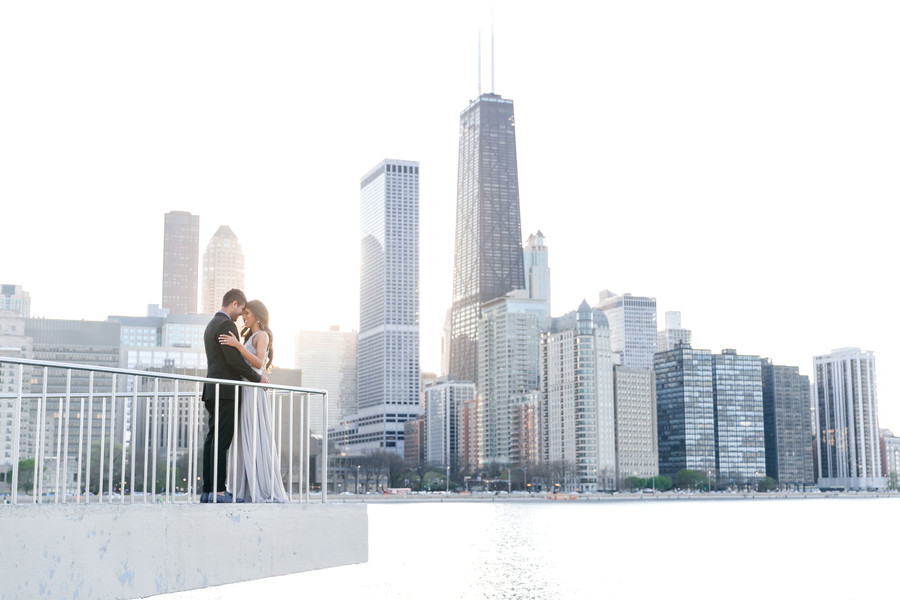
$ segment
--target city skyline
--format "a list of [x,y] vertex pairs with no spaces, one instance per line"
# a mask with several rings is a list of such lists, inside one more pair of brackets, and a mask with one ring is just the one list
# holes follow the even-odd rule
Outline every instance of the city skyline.
[[[897,8],[845,10],[808,3],[762,3],[743,9],[698,4],[676,7],[578,7],[578,15],[496,3],[496,92],[516,101],[522,233],[543,231],[550,249],[554,306],[569,308],[605,289],[657,298],[659,316],[678,309],[693,333],[693,347],[765,356],[812,376],[813,357],[849,345],[876,353],[881,426],[900,430],[897,327],[887,264],[896,251],[886,210],[900,192],[891,175],[899,157],[891,141],[900,135],[898,83],[882,74],[894,71],[900,48],[892,30]],[[334,8],[284,8],[280,18],[214,11],[189,6],[177,23],[162,9],[123,21],[94,9],[59,6],[59,23],[29,6],[2,8],[2,55],[24,58],[0,64],[0,73],[16,92],[0,99],[2,194],[12,224],[0,247],[7,258],[2,279],[31,293],[33,317],[103,319],[112,314],[143,315],[147,304],[160,302],[162,214],[179,209],[200,216],[200,240],[207,240],[221,223],[239,229],[247,260],[246,291],[270,305],[275,330],[288,340],[299,329],[358,328],[357,175],[384,157],[416,156],[421,166],[421,369],[439,372],[440,332],[450,299],[459,109],[477,96],[477,32],[488,27],[488,7],[403,10],[358,7],[360,26],[341,20]],[[384,78],[400,55],[413,76]],[[589,103],[589,109],[559,110],[567,97]],[[330,259],[304,261],[306,244]],[[153,42],[162,31],[172,42],[164,48]],[[379,91],[360,99],[360,87]],[[289,348],[279,360],[292,365]]]

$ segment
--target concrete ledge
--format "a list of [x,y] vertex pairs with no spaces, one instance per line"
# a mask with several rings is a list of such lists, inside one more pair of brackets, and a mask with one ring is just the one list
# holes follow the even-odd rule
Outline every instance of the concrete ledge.
[[193,504],[123,505],[95,505],[0,506],[0,600],[19,598],[128,599],[226,584],[368,561],[368,528],[365,504],[341,504],[279,505],[271,504],[207,505]]

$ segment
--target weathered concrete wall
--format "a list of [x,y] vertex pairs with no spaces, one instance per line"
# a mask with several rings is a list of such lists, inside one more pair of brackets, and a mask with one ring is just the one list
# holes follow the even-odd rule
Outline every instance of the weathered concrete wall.
[[96,505],[0,506],[0,599],[42,598],[63,599],[135,598],[363,562],[368,559],[368,528],[365,504],[256,505],[144,504],[127,505]]

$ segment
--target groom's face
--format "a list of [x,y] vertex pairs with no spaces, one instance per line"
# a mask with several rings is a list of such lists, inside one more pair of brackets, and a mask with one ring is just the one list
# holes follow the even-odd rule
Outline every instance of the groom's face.
[[236,321],[238,317],[242,314],[244,308],[244,304],[240,304],[236,301],[231,304],[229,308],[228,313],[232,321]]

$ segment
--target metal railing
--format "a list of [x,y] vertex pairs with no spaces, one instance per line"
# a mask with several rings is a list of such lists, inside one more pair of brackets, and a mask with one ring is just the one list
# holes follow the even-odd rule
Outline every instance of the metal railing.
[[[221,387],[235,387],[233,440],[238,440],[239,387],[266,389],[272,416],[270,489],[277,476],[284,483],[289,502],[310,502],[310,406],[312,397],[321,398],[322,423],[328,424],[328,395],[326,390],[215,379],[186,375],[4,357],[0,357],[0,436],[9,452],[10,503],[19,504],[19,483],[31,484],[30,503],[195,502],[199,494],[202,433],[209,430],[203,419],[202,392],[204,383],[215,385],[214,414],[219,415]],[[215,428],[213,447],[213,491],[219,470],[225,467],[230,488],[238,478],[237,461],[229,460],[230,465],[219,465],[218,454],[220,426]],[[327,427],[323,427],[320,462],[322,503],[327,502],[328,470]],[[252,477],[256,479],[256,453],[261,444],[256,437],[258,408],[253,406]],[[20,460],[27,468],[21,471]]]

